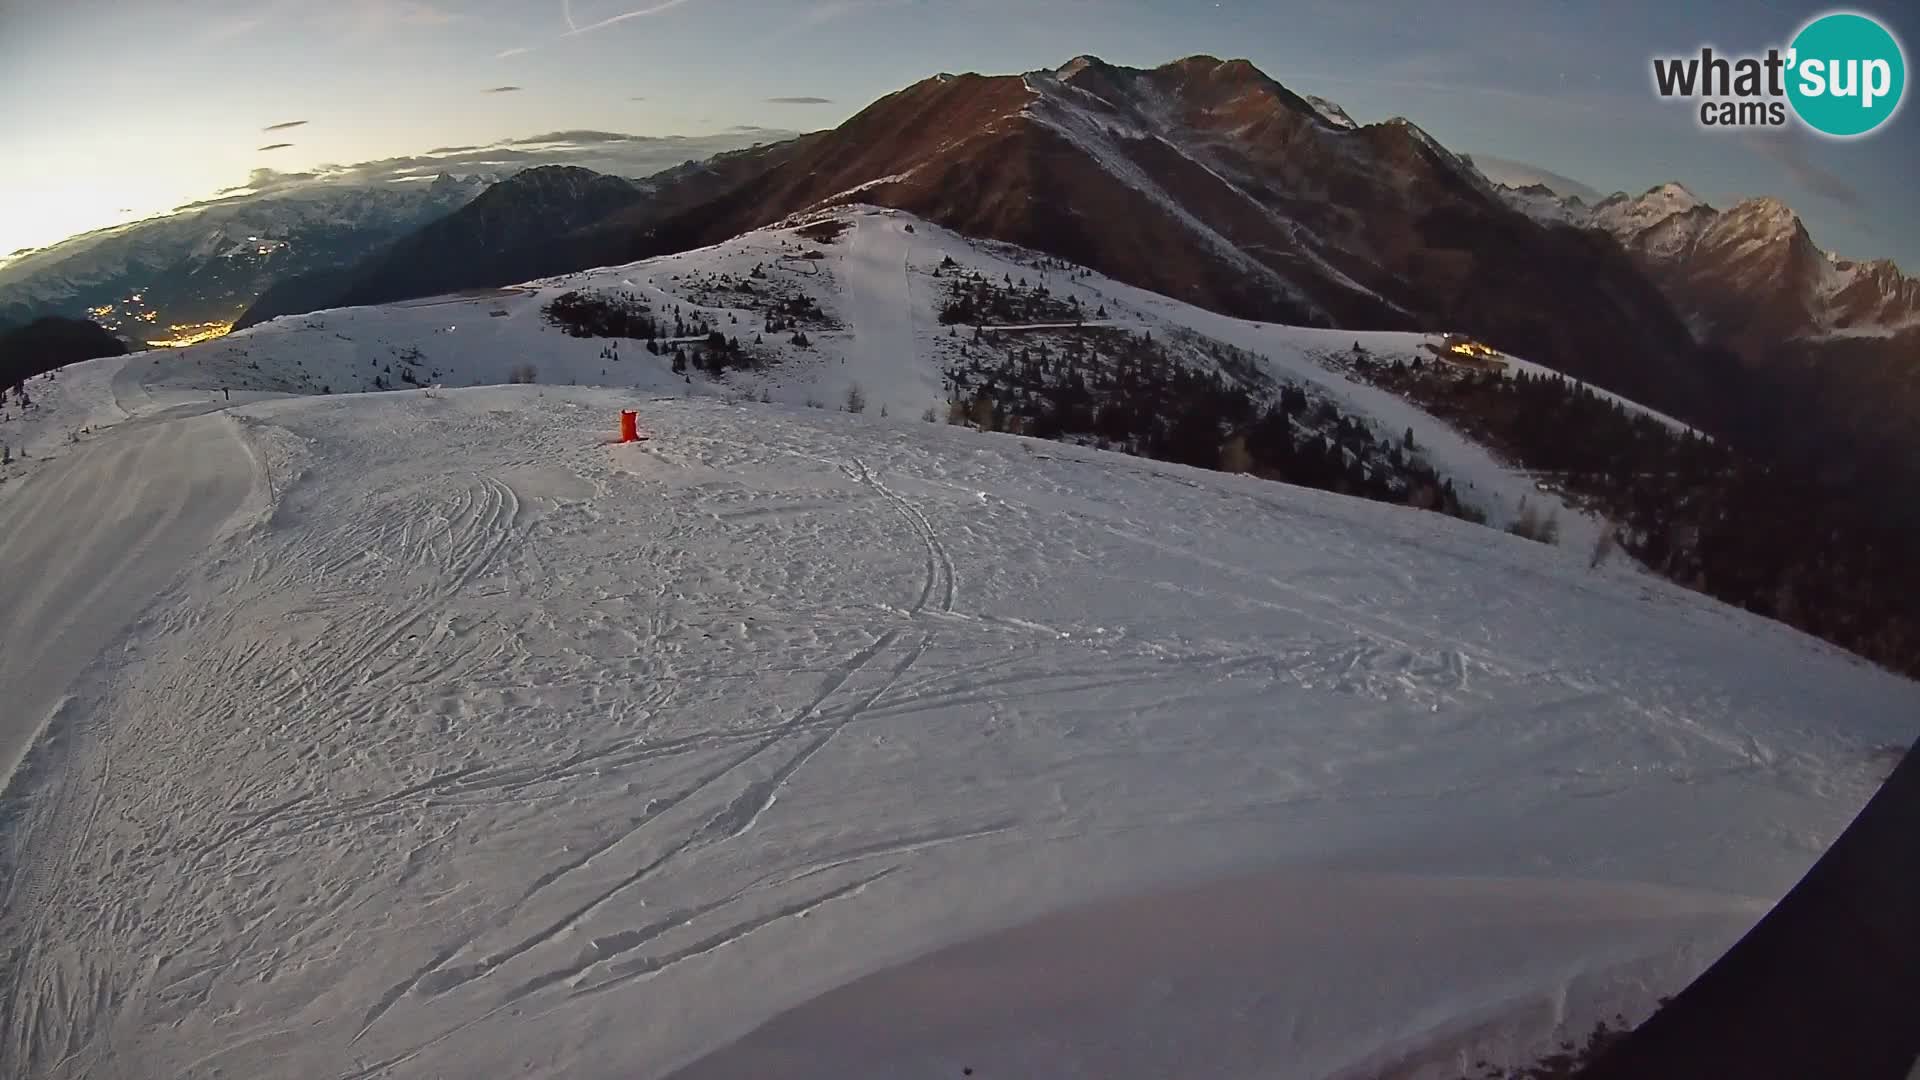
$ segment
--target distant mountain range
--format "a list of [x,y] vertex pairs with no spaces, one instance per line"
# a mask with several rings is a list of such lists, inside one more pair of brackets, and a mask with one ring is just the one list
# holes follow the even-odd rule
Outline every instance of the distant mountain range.
[[185,340],[222,332],[269,290],[282,291],[280,310],[308,310],[340,295],[357,264],[468,203],[491,185],[538,164],[589,165],[600,172],[641,178],[739,147],[792,136],[771,129],[735,129],[706,137],[651,137],[590,130],[556,131],[484,146],[448,147],[406,157],[318,168],[314,173],[288,176],[258,169],[248,191],[183,208],[172,214],[86,234],[37,250],[17,252],[0,260],[0,322],[23,322],[43,314],[92,318],[133,342]]
[[1853,261],[1819,250],[1792,209],[1773,197],[1747,199],[1721,212],[1679,184],[1667,182],[1635,198],[1619,192],[1590,206],[1579,198],[1561,198],[1543,184],[1501,191],[1516,208],[1550,224],[1569,224],[1606,233],[1616,239],[1679,306],[1698,336],[1751,351],[1785,339],[1892,338],[1920,329],[1920,281],[1905,275],[1890,260]]
[[1544,187],[1551,193],[1562,198],[1573,198],[1581,200],[1590,205],[1601,201],[1605,196],[1601,192],[1582,182],[1532,164],[1487,154],[1476,153],[1468,156],[1468,160],[1484,175],[1500,186],[1514,189]]
[[499,255],[573,226],[589,224],[641,198],[641,191],[626,180],[572,167],[544,165],[490,187],[451,212],[378,246],[353,263],[328,266],[284,277],[258,297],[235,322],[241,328],[274,316],[361,301],[356,296],[396,288],[407,296],[452,291],[472,283],[496,283],[509,270],[495,266]]
[[1741,391],[1776,408],[1763,427],[1799,454],[1832,456],[1910,453],[1914,445],[1914,418],[1920,414],[1920,282],[1887,260],[1855,261],[1821,251],[1791,208],[1774,198],[1750,198],[1723,210],[1710,206],[1680,184],[1667,182],[1636,197],[1619,192],[1591,205],[1576,197],[1564,199],[1543,184],[1500,191],[1510,204],[1548,226],[1569,226],[1609,236],[1617,241],[1681,314],[1698,340],[1727,348],[1742,360]]
[[270,283],[293,274],[351,264],[375,249],[457,209],[486,189],[497,176],[442,177],[426,182],[361,186],[321,186],[273,195],[227,200],[170,216],[90,234],[27,255],[0,269],[0,320],[24,322],[40,314],[87,316],[136,343],[169,338],[175,325],[233,322]]
[[648,228],[727,193],[743,177],[755,176],[790,153],[797,140],[692,161],[641,180],[625,180],[566,165],[530,168],[498,184],[458,210],[372,252],[354,264],[287,277],[265,291],[235,323],[238,329],[281,316],[332,307],[380,303],[472,288],[497,286],[584,268],[622,263],[674,245],[673,239],[652,237]]

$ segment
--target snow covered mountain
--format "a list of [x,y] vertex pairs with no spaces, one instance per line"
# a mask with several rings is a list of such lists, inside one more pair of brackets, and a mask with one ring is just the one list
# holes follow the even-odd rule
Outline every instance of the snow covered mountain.
[[1507,189],[1544,188],[1550,194],[1564,200],[1577,200],[1590,206],[1602,200],[1604,195],[1587,184],[1553,171],[1528,163],[1488,154],[1474,153],[1468,159],[1476,169],[1493,182]]
[[290,311],[314,310],[309,303],[321,306],[374,302],[394,296],[431,295],[514,275],[498,262],[527,245],[596,222],[642,199],[642,190],[634,182],[576,167],[555,165],[530,168],[487,188],[460,207],[417,228],[348,267],[283,280],[251,306],[234,325],[243,328]]
[[1595,207],[1589,224],[1618,238],[1703,325],[1707,334],[1740,344],[1783,337],[1894,336],[1920,327],[1920,281],[1905,275],[1889,260],[1858,262],[1825,252],[1815,245],[1795,212],[1774,198],[1747,199],[1722,212],[1702,202],[1678,184],[1666,184],[1634,199],[1618,194]]
[[42,312],[92,318],[136,342],[190,336],[200,324],[231,324],[271,282],[286,276],[351,263],[380,246],[464,205],[487,186],[491,177],[440,177],[428,182],[370,186],[320,185],[293,191],[219,201],[176,214],[82,236],[27,255],[0,268],[0,317],[23,321]]
[[1315,95],[1301,95],[1325,121],[1337,127],[1348,129],[1356,129],[1360,126],[1339,104]]
[[1792,208],[1772,197],[1746,199],[1723,211],[1704,202],[1679,183],[1665,183],[1635,197],[1619,192],[1589,207],[1576,198],[1562,198],[1543,186],[1501,189],[1503,198],[1530,215],[1603,232],[1619,241],[1680,306],[1702,336],[1749,348],[1789,338],[1894,337],[1920,327],[1920,281],[1904,274],[1889,260],[1855,261],[1819,249]]
[[[196,347],[79,364],[31,384],[35,405],[0,425],[29,455],[0,484],[0,667],[7,831],[0,849],[0,1072],[20,1078],[163,1075],[705,1077],[1079,1073],[1128,1080],[1189,1074],[1454,1077],[1464,1061],[1521,1062],[1619,1012],[1636,1019],[1708,964],[1797,879],[1865,801],[1920,714],[1920,689],[1785,628],[1641,573],[1430,512],[922,419],[990,356],[1036,365],[1084,339],[1069,368],[1090,384],[1149,342],[1208,380],[1306,393],[1300,424],[1321,424],[1321,402],[1413,442],[1493,512],[1536,487],[1463,436],[1341,368],[1352,348],[1418,357],[1433,338],[1292,328],[1215,314],[1033,251],[963,237],[904,213],[853,205],[672,256],[502,290],[287,317]],[[576,333],[651,319],[657,345]],[[610,444],[622,409],[638,409],[649,442]],[[677,373],[675,351],[757,361]],[[942,318],[967,303],[996,307],[966,326]]]
[[1643,400],[1700,405],[1706,387],[1688,385],[1682,358],[1693,345],[1665,300],[1612,248],[1574,234],[1538,229],[1511,214],[1479,172],[1404,119],[1354,128],[1328,116],[1247,62],[1194,57],[1149,70],[1125,68],[1083,56],[1057,69],[1018,76],[941,76],[885,97],[835,131],[818,134],[788,161],[705,213],[708,243],[812,207],[856,200],[900,208],[967,234],[1005,240],[1087,266],[1120,280],[1228,314],[1300,324],[1404,328],[1454,327]]
[[287,314],[416,298],[459,289],[498,286],[562,272],[626,262],[660,251],[685,249],[692,228],[685,222],[656,236],[660,226],[692,208],[723,197],[734,185],[782,162],[801,142],[789,140],[690,161],[635,181],[574,167],[548,166],[529,169],[494,186],[457,211],[427,225],[350,266],[286,279],[267,291],[235,324],[242,328]]
[[1565,196],[1542,182],[1522,185],[1501,185],[1500,192],[1502,199],[1509,205],[1540,224],[1551,226],[1569,225],[1583,227],[1590,218],[1590,208],[1577,196]]
[[704,174],[663,179],[646,198],[590,228],[568,228],[495,261],[457,257],[459,243],[430,243],[422,251],[447,274],[388,280],[372,289],[335,288],[331,304],[383,302],[454,287],[493,285],[703,247],[811,210],[856,202],[897,208],[968,235],[1013,243],[1224,314],[1292,324],[1414,330],[1452,328],[1698,422],[1711,411],[1715,388],[1687,359],[1696,346],[1669,303],[1614,246],[1575,232],[1537,228],[1507,207],[1481,172],[1404,119],[1364,126],[1294,93],[1246,62],[1194,57],[1145,71],[1082,56],[1056,69],[1007,76],[937,75],[882,98],[838,128],[706,162]]
[[1775,198],[1750,198],[1721,211],[1677,183],[1666,183],[1635,197],[1620,192],[1590,207],[1539,189],[1503,189],[1503,198],[1537,219],[1571,225],[1612,236],[1671,300],[1700,340],[1730,350],[1743,365],[1723,386],[1725,397],[1750,401],[1748,416],[1794,418],[1746,424],[1756,437],[1791,447],[1796,454],[1836,461],[1920,461],[1913,420],[1920,406],[1920,282],[1887,260],[1855,261],[1820,250],[1790,207]]

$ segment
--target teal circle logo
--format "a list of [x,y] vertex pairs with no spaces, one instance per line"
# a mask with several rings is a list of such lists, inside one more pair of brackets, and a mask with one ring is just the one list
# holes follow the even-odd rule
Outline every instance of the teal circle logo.
[[1802,28],[1791,43],[1787,90],[1792,106],[1803,122],[1822,134],[1844,138],[1867,134],[1884,124],[1899,109],[1905,86],[1905,58],[1900,43],[1886,27],[1872,17],[1850,12],[1837,12],[1818,17]]

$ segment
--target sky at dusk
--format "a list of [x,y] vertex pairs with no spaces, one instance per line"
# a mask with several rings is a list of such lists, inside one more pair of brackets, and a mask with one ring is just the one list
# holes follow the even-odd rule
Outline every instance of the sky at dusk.
[[[1655,99],[1648,74],[1651,55],[1695,53],[1703,42],[1740,52],[1781,44],[1821,6],[1751,2],[1501,0],[1477,5],[1394,0],[1291,3],[1119,0],[209,0],[0,0],[0,254],[152,214],[244,184],[259,169],[294,172],[569,130],[708,137],[746,129],[812,130],[837,124],[877,97],[940,71],[1015,72],[1056,66],[1083,52],[1142,67],[1196,53],[1247,58],[1290,88],[1336,100],[1362,123],[1406,115],[1456,151],[1524,161],[1600,189],[1638,191],[1675,178],[1718,206],[1752,195],[1777,195],[1798,210],[1820,245],[1853,257],[1889,257],[1920,271],[1920,231],[1911,200],[1920,153],[1920,112],[1908,106],[1876,136],[1843,144],[1806,135],[1702,132],[1687,105]],[[1911,6],[1864,7],[1911,44],[1920,27]]]

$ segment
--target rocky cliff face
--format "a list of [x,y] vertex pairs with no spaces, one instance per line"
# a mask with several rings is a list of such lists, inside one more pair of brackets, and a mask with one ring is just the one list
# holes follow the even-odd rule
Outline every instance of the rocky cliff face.
[[[1781,437],[1804,453],[1909,455],[1920,448],[1912,420],[1920,413],[1920,282],[1888,261],[1853,261],[1820,250],[1792,209],[1776,198],[1754,198],[1719,211],[1677,184],[1668,183],[1635,198],[1618,193],[1588,210],[1560,201],[1563,212],[1579,226],[1615,239],[1688,321],[1697,338],[1737,353],[1752,385],[1728,386],[1730,396],[1760,391],[1779,399]],[[1506,188],[1501,194],[1516,206],[1540,206],[1539,194]]]

